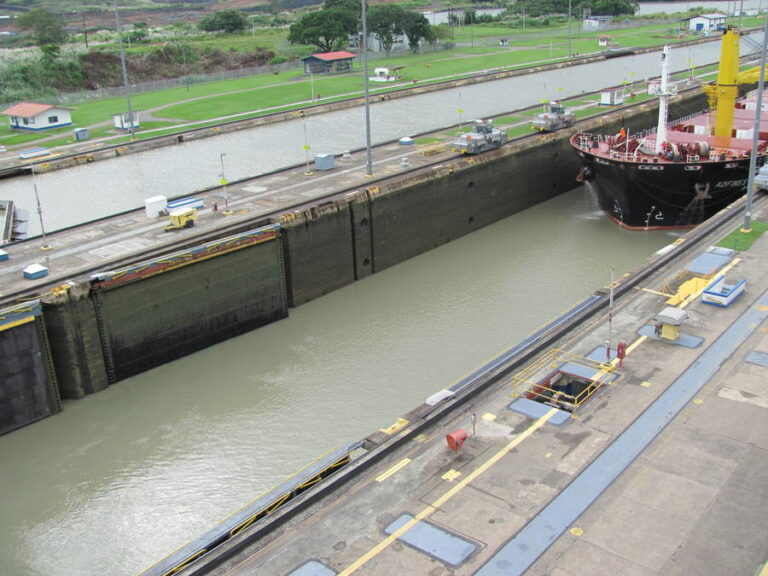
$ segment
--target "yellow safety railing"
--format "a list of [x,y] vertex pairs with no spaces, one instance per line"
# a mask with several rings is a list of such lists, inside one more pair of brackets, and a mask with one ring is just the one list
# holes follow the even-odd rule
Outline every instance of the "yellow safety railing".
[[[572,412],[576,410],[603,386],[610,383],[614,368],[612,364],[602,362],[557,349],[551,349],[534,362],[512,377],[512,384],[516,391],[516,395],[523,396],[548,404],[552,404]],[[566,363],[570,363],[585,367],[592,371],[591,376],[583,378],[589,381],[582,390],[576,394],[569,394],[550,385],[551,381],[561,370]]]

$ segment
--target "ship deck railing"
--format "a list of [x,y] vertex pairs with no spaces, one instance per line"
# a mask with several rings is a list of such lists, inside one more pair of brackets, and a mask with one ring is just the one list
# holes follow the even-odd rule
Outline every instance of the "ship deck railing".
[[[667,162],[668,160],[650,151],[642,145],[646,135],[655,134],[655,129],[629,135],[626,140],[617,145],[614,136],[600,134],[580,133],[576,142],[579,149],[595,154],[597,149],[597,155],[619,161],[639,163],[654,163]],[[712,146],[708,155],[694,155],[682,153],[677,161],[692,164],[704,162],[713,162],[729,160],[738,160],[750,156],[748,151]],[[625,143],[633,139],[637,139],[642,143],[633,153],[620,150]],[[701,139],[706,141],[706,136]]]

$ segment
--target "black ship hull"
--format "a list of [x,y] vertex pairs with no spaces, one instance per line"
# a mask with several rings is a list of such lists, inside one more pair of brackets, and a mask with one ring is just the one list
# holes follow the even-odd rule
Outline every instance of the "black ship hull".
[[622,227],[639,230],[687,228],[698,225],[736,200],[746,192],[749,169],[749,158],[731,159],[727,161],[710,161],[698,163],[672,163],[634,162],[597,157],[583,150],[578,150],[582,160],[582,178],[594,190],[601,210]]

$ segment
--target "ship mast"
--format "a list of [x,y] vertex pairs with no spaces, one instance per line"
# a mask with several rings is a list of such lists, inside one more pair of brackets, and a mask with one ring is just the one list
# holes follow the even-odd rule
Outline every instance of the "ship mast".
[[656,92],[659,98],[659,106],[657,132],[655,143],[655,151],[658,155],[662,149],[662,145],[667,139],[668,105],[670,94],[668,89],[669,77],[669,60],[670,46],[664,46],[662,52],[662,64],[660,84]]

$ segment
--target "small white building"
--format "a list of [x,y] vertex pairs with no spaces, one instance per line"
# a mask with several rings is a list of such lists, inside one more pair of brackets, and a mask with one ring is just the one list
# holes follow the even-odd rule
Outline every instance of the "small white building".
[[726,15],[719,13],[712,13],[684,19],[681,22],[688,22],[688,30],[692,32],[707,33],[718,30],[724,29],[726,26]]
[[11,107],[1,113],[10,117],[9,124],[12,129],[31,131],[38,131],[72,125],[71,113],[71,109],[64,107],[47,104],[42,104],[26,102],[22,102]]
[[[114,128],[121,131],[129,131],[131,127],[131,124],[128,113],[112,114]],[[140,127],[140,122],[139,111],[132,111],[133,118],[132,127],[135,129]]]

